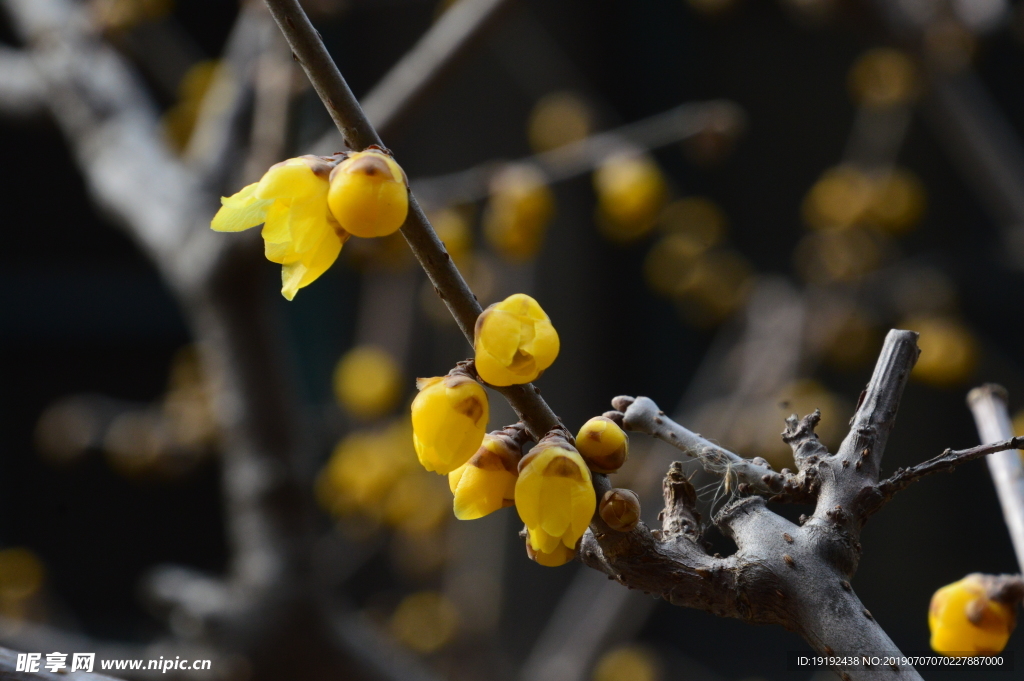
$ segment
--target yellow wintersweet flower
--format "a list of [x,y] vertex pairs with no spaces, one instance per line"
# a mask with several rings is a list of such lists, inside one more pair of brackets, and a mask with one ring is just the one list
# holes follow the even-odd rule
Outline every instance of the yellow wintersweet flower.
[[625,462],[628,457],[628,436],[615,422],[604,416],[598,416],[587,421],[580,430],[576,437],[576,447],[591,469],[596,472],[607,474],[616,472]]
[[343,228],[355,236],[367,238],[387,236],[398,230],[405,221],[408,210],[408,189],[404,172],[391,156],[381,150],[372,147],[364,151],[351,153],[330,172],[330,187],[327,199],[331,212]]
[[282,265],[282,294],[291,301],[299,289],[312,283],[334,263],[349,236],[330,215],[327,206],[329,163],[316,156],[302,156],[273,165],[259,182],[248,185],[233,196],[222,198],[222,206],[210,225],[215,231],[236,232],[264,224],[262,235],[265,242],[265,254],[268,260]]
[[446,475],[465,463],[481,445],[489,418],[489,404],[484,388],[465,373],[456,370],[448,376],[418,379],[417,386],[420,391],[412,403],[413,441],[420,462],[427,470]]
[[490,306],[478,317],[475,327],[475,363],[478,374],[486,382],[495,386],[505,386],[530,383],[554,362],[559,352],[559,338],[547,315],[534,298],[524,294],[514,294],[501,302]]
[[937,652],[948,655],[963,654],[997,653],[1004,649],[1014,627],[1015,619],[1014,606],[993,599],[989,592],[991,578],[975,573],[940,589],[933,595],[929,610],[929,627],[931,631],[931,647]]
[[465,464],[449,473],[449,484],[454,497],[454,515],[461,520],[477,519],[501,508],[513,505],[516,481],[518,477],[518,465],[521,454],[521,446],[514,438],[515,433],[521,433],[523,429],[517,429],[514,434],[502,429],[486,435],[479,449]]
[[549,433],[520,461],[520,473],[515,490],[515,502],[519,515],[527,527],[530,546],[536,552],[553,555],[561,544],[573,550],[593,517],[596,505],[596,497],[592,484],[590,471],[579,454],[561,434]]

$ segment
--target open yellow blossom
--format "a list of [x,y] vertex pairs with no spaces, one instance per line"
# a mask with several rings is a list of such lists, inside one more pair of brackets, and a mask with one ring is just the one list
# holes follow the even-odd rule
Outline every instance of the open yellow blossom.
[[527,526],[529,543],[534,551],[549,554],[555,553],[560,544],[573,550],[593,517],[596,505],[596,496],[592,485],[590,472],[580,455],[563,436],[552,433],[543,438],[520,462],[520,473],[515,490],[515,502],[520,517]]
[[330,174],[330,187],[327,200],[334,217],[345,230],[356,236],[366,238],[387,236],[398,230],[405,221],[408,211],[408,190],[404,172],[391,156],[378,149],[370,148],[364,151],[352,153],[337,165]]
[[559,338],[547,315],[534,298],[524,294],[514,294],[501,302],[490,306],[478,317],[475,327],[475,361],[478,374],[486,382],[495,386],[526,384],[534,380],[553,363],[559,353]]
[[457,371],[446,376],[420,379],[416,383],[420,391],[412,403],[413,441],[420,462],[427,470],[446,475],[465,463],[480,448],[489,418],[489,404],[484,388],[469,376]]
[[990,593],[990,577],[975,573],[940,589],[933,595],[929,610],[929,627],[931,631],[931,647],[937,652],[949,655],[996,653],[1004,649],[1015,625],[1015,606],[993,599]]
[[329,164],[318,156],[302,156],[273,165],[259,182],[248,185],[233,196],[222,198],[222,206],[211,223],[212,230],[226,232],[241,231],[263,224],[262,236],[265,242],[265,254],[268,260],[282,265],[282,294],[291,301],[299,289],[312,283],[334,263],[349,235],[339,227],[327,208]]
[[521,447],[503,430],[486,435],[479,449],[466,463],[449,474],[449,484],[454,497],[454,515],[461,520],[477,519],[501,508],[513,505]]
[[576,436],[576,445],[578,450],[592,470],[599,473],[614,473],[624,464],[628,457],[628,436],[614,421],[604,416],[598,416],[590,419],[585,423]]

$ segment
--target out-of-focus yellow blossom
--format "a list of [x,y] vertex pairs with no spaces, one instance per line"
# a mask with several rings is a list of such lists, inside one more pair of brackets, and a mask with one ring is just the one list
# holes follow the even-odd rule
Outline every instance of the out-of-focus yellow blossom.
[[398,230],[405,221],[408,211],[408,189],[404,172],[391,156],[379,150],[371,148],[365,151],[352,153],[338,164],[330,173],[328,200],[331,212],[342,228],[353,235],[366,238],[387,236]]
[[989,579],[984,575],[975,573],[941,588],[933,595],[929,609],[929,626],[931,633],[931,647],[937,652],[948,655],[963,655],[1001,652],[1005,647],[1015,624],[1015,605],[1009,605],[993,599],[989,594]]
[[554,197],[542,172],[531,164],[512,164],[504,168],[492,178],[490,185],[490,197],[483,216],[483,228],[485,237],[493,249],[505,259],[516,262],[528,260],[538,253],[542,245],[546,229],[554,213],[555,204]]
[[614,155],[605,160],[594,173],[594,186],[597,194],[599,214],[598,224],[605,236],[615,241],[626,242],[637,239],[647,234],[653,226],[667,198],[667,185],[660,169],[654,159],[647,155],[623,153]]
[[513,505],[521,449],[513,435],[503,429],[486,435],[479,449],[464,465],[449,473],[449,484],[454,497],[454,515],[461,520],[477,519],[501,508]]
[[627,532],[636,527],[640,519],[641,508],[638,496],[631,490],[619,488],[613,488],[604,494],[599,504],[599,515],[611,529],[620,532]]
[[171,13],[174,8],[174,0],[92,0],[91,7],[96,23],[105,30],[118,31],[128,31],[138,25],[159,20]]
[[576,437],[576,445],[577,449],[592,470],[599,473],[614,473],[623,465],[628,458],[629,443],[627,434],[612,420],[604,416],[599,416],[590,419],[582,426]]
[[926,195],[923,183],[915,174],[905,169],[897,168],[875,179],[875,192],[865,218],[873,225],[891,234],[902,234],[914,228],[920,221],[926,206]]
[[464,212],[455,208],[448,208],[430,213],[429,219],[438,237],[444,244],[447,251],[454,261],[461,266],[463,260],[471,253],[473,242],[470,225]]
[[811,188],[803,203],[802,210],[804,220],[808,226],[818,229],[843,228],[851,226],[860,221],[871,204],[875,188],[871,177],[862,170],[852,165],[840,165],[826,171]]
[[222,198],[222,206],[211,223],[212,230],[226,232],[242,231],[264,223],[262,234],[265,243],[265,254],[268,260],[282,265],[282,294],[291,301],[299,289],[312,283],[334,263],[349,235],[337,223],[327,208],[328,177],[331,167],[325,160],[314,156],[303,156],[276,164],[270,168],[260,181],[247,186],[231,197]]
[[417,380],[419,392],[412,404],[413,441],[420,462],[427,470],[446,475],[465,463],[481,445],[489,418],[489,404],[484,388],[466,374],[457,371],[445,376]]
[[367,419],[375,418],[385,414],[393,408],[401,395],[401,372],[395,359],[386,351],[376,346],[364,345],[349,350],[340,360],[334,370],[333,381],[335,396],[344,408],[357,417]]
[[547,553],[542,551],[538,551],[533,548],[529,539],[526,540],[526,548],[528,557],[540,565],[548,567],[557,567],[565,564],[571,561],[575,558],[576,553],[574,548],[569,548],[560,542],[551,553]]
[[459,622],[459,614],[454,604],[440,593],[429,591],[423,591],[409,596],[402,600],[391,619],[391,630],[396,639],[417,652],[427,654],[440,649],[452,640],[458,628]]
[[559,351],[559,337],[548,317],[536,300],[525,294],[513,294],[504,300],[485,309],[478,318],[475,325],[475,363],[478,374],[486,382],[495,386],[526,384],[534,380],[555,361]]
[[593,128],[593,113],[585,101],[576,93],[563,91],[547,94],[538,101],[531,112],[528,127],[528,136],[531,147],[535,153],[541,153],[586,138]]
[[344,438],[336,447],[331,457],[316,480],[316,498],[321,507],[336,517],[357,513],[379,520],[383,517],[385,501],[396,482],[410,471],[415,461],[408,422],[398,421],[385,429],[378,431],[357,431]]
[[593,681],[659,681],[662,677],[661,666],[656,656],[648,649],[634,645],[628,645],[613,649],[601,656],[595,667]]
[[384,519],[389,525],[408,534],[423,534],[440,527],[448,517],[449,495],[443,480],[420,469],[412,469],[400,478],[389,491],[384,506]]
[[918,342],[921,352],[917,362],[912,370],[911,377],[926,383],[940,387],[949,387],[964,383],[971,377],[977,363],[978,353],[977,342],[972,332],[961,322],[954,318],[939,316],[922,316],[904,320],[900,327],[919,332],[920,336]]
[[890,48],[876,48],[869,50],[857,59],[849,73],[849,88],[854,101],[864,106],[881,108],[910,103],[919,92],[919,84],[916,67],[909,57],[901,51]]
[[812,187],[803,203],[802,212],[805,223],[815,229],[843,229],[862,224],[870,225],[893,234],[904,233],[917,225],[925,209],[926,199],[923,185],[916,175],[908,170],[899,168],[880,173],[869,173],[853,165],[845,164],[827,170]]
[[0,601],[16,601],[26,599],[36,594],[41,588],[45,578],[45,570],[42,563],[35,553],[28,549],[19,547],[0,550]]
[[560,544],[573,550],[592,519],[596,506],[596,498],[589,469],[576,449],[561,435],[549,433],[520,461],[520,473],[515,490],[515,502],[520,517],[527,526],[529,542],[534,551],[553,555]]
[[190,67],[182,78],[178,86],[178,101],[161,116],[161,125],[168,141],[177,152],[184,151],[192,134],[203,100],[213,82],[218,69],[228,67],[217,60],[205,60],[197,63]]

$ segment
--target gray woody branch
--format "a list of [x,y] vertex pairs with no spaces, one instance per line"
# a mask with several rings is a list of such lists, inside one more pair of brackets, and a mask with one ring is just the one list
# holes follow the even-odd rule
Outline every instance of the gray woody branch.
[[[713,522],[737,544],[737,552],[727,557],[710,556],[703,547],[694,516],[692,487],[675,466],[666,481],[666,506],[659,531],[640,526],[628,533],[615,533],[595,522],[585,537],[580,552],[582,560],[628,586],[657,594],[674,603],[754,623],[777,624],[802,635],[815,650],[824,653],[899,652],[849,585],[860,557],[859,532],[871,512],[883,451],[907,377],[918,356],[915,332],[890,331],[867,389],[863,393],[848,434],[838,452],[831,455],[812,432],[818,416],[788,420],[784,436],[794,448],[799,474],[777,474],[764,462],[746,460],[669,421],[648,399],[616,400],[616,407],[624,407],[623,421],[629,427],[651,433],[700,459],[705,468],[722,475],[735,469],[739,497],[720,512]],[[763,494],[787,500],[816,496],[815,512],[798,526],[768,510]],[[836,669],[844,680],[920,679],[914,669],[885,667]],[[776,475],[796,490],[782,493],[772,483]]]
[[[994,483],[1018,562],[1018,567],[1024,571],[1024,461],[1017,451],[1005,451],[987,457],[988,466]],[[1007,408],[1008,397],[1006,391],[1000,386],[989,384],[972,390],[968,396],[968,404],[974,416],[982,443],[1013,436],[1013,427]],[[1024,438],[1011,438],[1015,444],[1014,449],[1020,449]]]

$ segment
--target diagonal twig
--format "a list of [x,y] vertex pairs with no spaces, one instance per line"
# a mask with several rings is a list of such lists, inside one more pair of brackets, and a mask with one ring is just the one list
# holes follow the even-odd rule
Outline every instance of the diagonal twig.
[[[372,145],[384,145],[328,53],[319,35],[296,0],[266,0],[271,12],[332,118],[350,148],[360,150]],[[449,309],[469,342],[473,342],[475,322],[483,309],[451,259],[414,197],[410,194],[409,215],[401,231],[434,287]],[[508,400],[535,438],[539,438],[549,431],[561,427],[558,418],[532,385],[526,385],[495,388]]]

